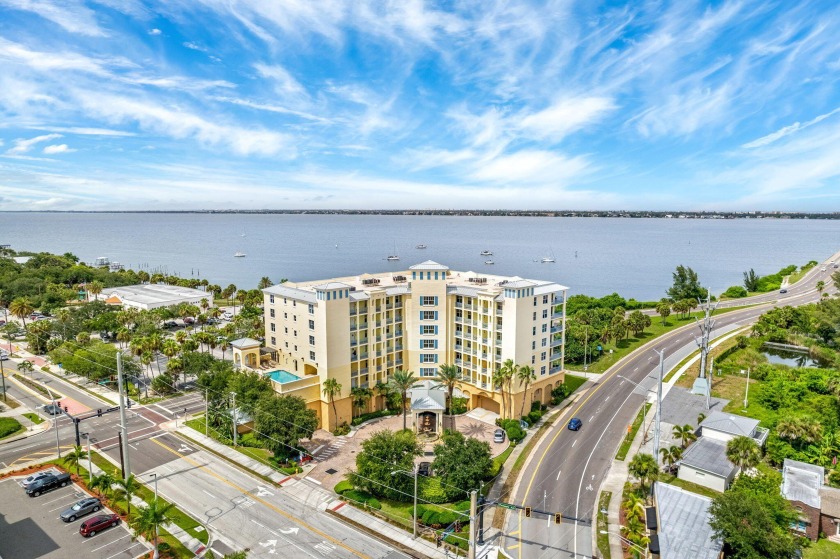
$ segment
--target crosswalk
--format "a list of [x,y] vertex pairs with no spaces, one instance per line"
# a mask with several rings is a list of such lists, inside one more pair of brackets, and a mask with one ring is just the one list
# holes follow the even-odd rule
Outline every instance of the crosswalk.
[[314,453],[316,461],[322,461],[327,460],[339,452],[340,450],[347,442],[346,438],[341,437],[336,439],[328,446],[320,450],[318,450]]

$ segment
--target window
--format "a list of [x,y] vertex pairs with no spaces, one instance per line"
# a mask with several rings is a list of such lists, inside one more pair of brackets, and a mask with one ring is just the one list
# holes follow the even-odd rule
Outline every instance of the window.
[[538,302],[537,304],[537,297],[534,297],[533,302],[533,306],[537,306]]
[[315,345],[315,337],[310,335],[309,337],[309,341],[310,345]]
[[421,311],[420,315],[420,319],[423,320],[436,320],[437,318],[437,311]]
[[532,335],[536,335],[536,327],[535,325],[532,329]]
[[295,314],[293,317],[293,321],[297,322],[295,321],[297,321],[297,317]]
[[535,360],[536,360],[535,356],[532,355],[531,359],[531,363],[532,365],[535,364]]
[[543,304],[548,304],[549,300],[549,295],[544,295],[542,300]]
[[293,300],[293,307],[296,307],[296,300]]
[[542,338],[541,342],[541,346],[544,347],[546,347],[547,346],[547,342],[548,338]]
[[274,304],[274,295],[270,295],[269,298],[270,303]]
[[288,328],[289,327],[284,327],[284,333],[287,334],[289,333]]
[[285,346],[288,350],[289,347],[289,343],[287,342],[285,342]]
[[271,340],[271,344],[272,346],[276,346],[276,339],[273,335],[270,339]]
[[532,341],[532,350],[536,349],[536,341]]
[[546,373],[546,366],[542,366],[541,369],[540,375],[545,375]]
[[275,325],[274,323],[270,323],[270,330],[271,332],[275,332],[276,330]]
[[314,314],[314,306],[313,304],[309,304],[308,306],[308,310],[309,314]]
[[420,349],[437,349],[437,340],[433,339],[421,339],[420,342]]
[[315,325],[314,320],[310,320],[308,321],[309,329],[314,329],[315,327]]
[[543,333],[547,332],[547,325],[548,324],[544,323],[541,328],[541,330]]
[[537,318],[537,314],[535,311],[533,314],[533,319],[535,322]]
[[548,310],[546,309],[545,308],[542,312],[542,317],[543,319],[547,319],[548,317]]
[[435,325],[421,325],[421,334],[424,335],[434,335],[438,333],[438,327]]
[[545,361],[546,359],[546,352],[542,352],[540,357],[541,361]]
[[275,311],[274,309],[270,309],[270,316],[271,318],[275,318]]
[[433,377],[437,376],[437,369],[433,368],[420,368],[420,376],[423,377]]
[[297,352],[298,350],[298,346],[296,345],[294,345],[294,351]]
[[437,305],[437,299],[439,299],[435,296],[421,296],[420,301],[420,305],[423,306],[433,306]]
[[420,362],[423,363],[437,363],[439,357],[435,354],[420,354]]
[[287,305],[287,299],[284,297],[283,301],[285,305],[286,303]]
[[293,332],[293,336],[296,337],[297,337],[298,333],[297,334],[297,330],[294,330]]
[[314,361],[316,359],[314,351],[310,351],[309,354],[310,360]]
[[288,314],[284,312],[284,319],[288,319]]

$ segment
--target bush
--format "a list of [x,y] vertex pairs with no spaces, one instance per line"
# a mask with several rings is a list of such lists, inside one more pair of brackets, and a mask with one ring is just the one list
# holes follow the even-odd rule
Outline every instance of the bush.
[[335,428],[332,433],[335,436],[342,436],[348,434],[350,431],[350,426],[345,422]]
[[353,489],[343,491],[342,496],[351,501],[363,504],[374,498],[372,495],[366,492]]
[[363,414],[358,417],[354,418],[351,422],[353,426],[357,426],[365,422],[375,418],[393,415],[397,413],[396,411],[387,409]]
[[417,512],[418,519],[421,519],[427,510],[426,506],[422,504],[418,504],[416,510],[416,514]]
[[382,506],[380,502],[375,498],[370,498],[366,503],[368,507],[378,510],[381,510]]
[[346,480],[341,480],[334,488],[334,490],[337,494],[342,495],[346,492],[352,490],[354,486],[350,482]]
[[543,416],[543,412],[538,410],[534,410],[529,413],[526,419],[529,425],[533,425]]
[[505,429],[507,435],[510,441],[514,443],[517,443],[524,439],[527,433],[521,428],[518,423],[513,424],[509,424]]
[[18,421],[13,418],[7,417],[2,417],[0,420],[0,438],[10,435],[20,430],[22,426]]
[[739,298],[746,297],[748,294],[747,290],[742,286],[738,285],[729,287],[722,295],[722,297],[733,298]]
[[437,504],[444,503],[448,501],[447,495],[442,486],[439,478],[433,477],[420,477],[418,481],[418,491],[421,497],[424,501]]
[[450,413],[453,415],[457,415],[461,414],[466,413],[467,409],[467,405],[468,399],[464,398],[453,397],[451,404],[451,408]]

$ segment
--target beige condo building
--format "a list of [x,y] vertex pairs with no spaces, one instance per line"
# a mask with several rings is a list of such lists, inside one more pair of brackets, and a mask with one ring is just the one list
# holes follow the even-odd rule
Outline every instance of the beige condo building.
[[[464,375],[457,388],[468,400],[468,409],[481,408],[502,414],[502,395],[493,385],[492,374],[508,359],[519,365],[531,365],[537,378],[527,389],[515,380],[512,385],[513,415],[518,415],[523,400],[549,402],[551,389],[563,382],[565,306],[567,287],[547,281],[452,270],[431,260],[410,267],[407,271],[361,275],[327,280],[280,284],[264,289],[266,350],[274,355],[280,369],[271,373],[276,392],[301,396],[318,413],[322,426],[330,429],[352,418],[351,388],[384,384],[397,369],[412,370],[419,379],[434,379],[441,364],[456,364]],[[335,402],[336,414],[323,391],[323,382],[332,377],[343,387]],[[371,410],[382,409],[383,399],[375,396],[368,405]]]

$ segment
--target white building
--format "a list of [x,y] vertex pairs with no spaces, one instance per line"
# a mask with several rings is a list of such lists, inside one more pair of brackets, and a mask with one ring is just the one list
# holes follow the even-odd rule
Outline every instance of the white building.
[[164,284],[142,284],[138,285],[105,288],[98,297],[106,303],[126,307],[132,307],[145,310],[182,304],[200,305],[202,300],[207,300],[212,306],[213,300],[213,294],[201,290]]

